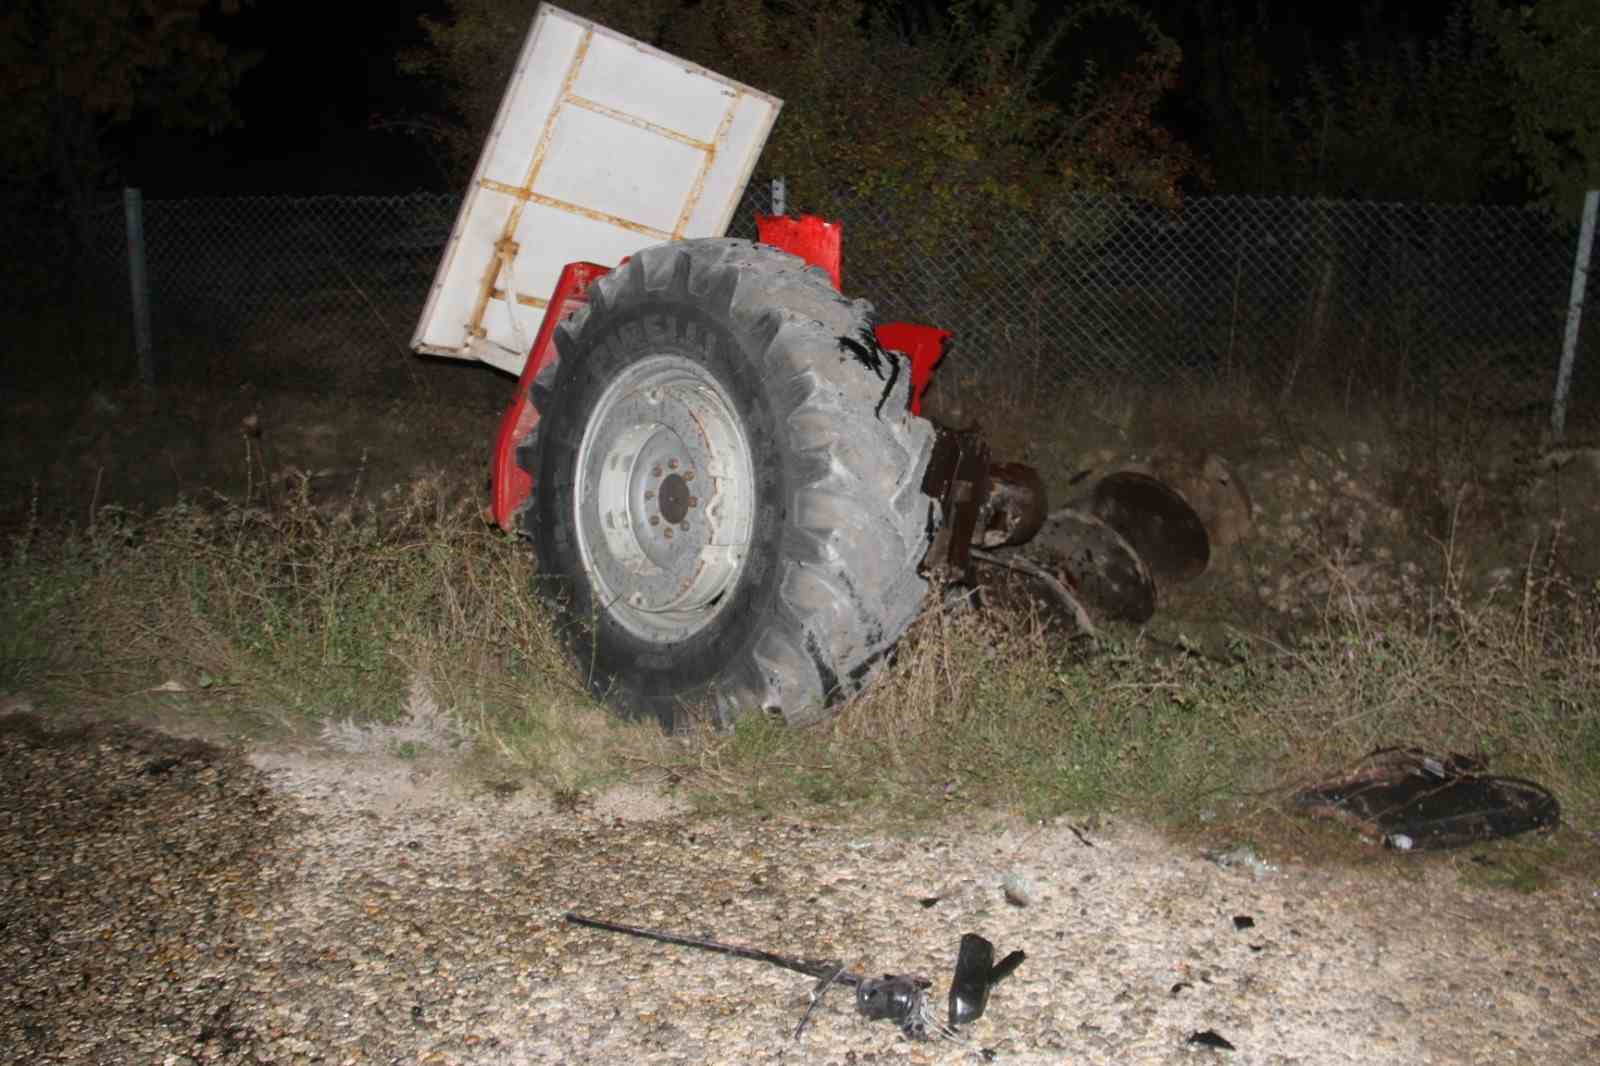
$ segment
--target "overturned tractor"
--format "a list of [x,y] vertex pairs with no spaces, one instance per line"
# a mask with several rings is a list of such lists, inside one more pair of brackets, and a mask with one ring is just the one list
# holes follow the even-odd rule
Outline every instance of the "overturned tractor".
[[[421,353],[486,361],[519,379],[494,445],[491,486],[493,521],[534,545],[538,588],[559,615],[588,688],[614,708],[673,727],[698,710],[725,724],[752,710],[813,722],[864,686],[920,611],[933,581],[975,582],[974,561],[1026,569],[1048,583],[1086,627],[1093,613],[1141,621],[1154,610],[1157,574],[1180,580],[1204,569],[1209,553],[1205,526],[1183,497],[1149,474],[1124,472],[1090,482],[1084,497],[1052,513],[1034,470],[991,459],[980,429],[924,417],[923,395],[950,335],[930,325],[876,322],[871,304],[840,293],[841,227],[814,217],[760,217],[760,242],[722,237],[782,102],[545,4],[539,10],[435,278],[413,345]],[[1047,548],[1042,563],[1017,551],[1028,542]]]

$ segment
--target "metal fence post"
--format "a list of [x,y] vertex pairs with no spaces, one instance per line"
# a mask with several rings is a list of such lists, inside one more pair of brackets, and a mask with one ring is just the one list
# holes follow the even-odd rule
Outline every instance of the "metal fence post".
[[775,216],[782,216],[786,214],[786,177],[776,177],[771,180],[771,213]]
[[1565,335],[1554,394],[1551,426],[1554,439],[1559,442],[1564,437],[1567,402],[1586,292],[1596,221],[1597,206],[1600,202],[1600,190],[1589,190],[1585,199],[1579,241],[1574,263]]
[[125,187],[124,196],[131,304],[135,345],[141,378],[146,385],[156,385],[157,376],[152,347],[148,282],[146,266],[142,192],[138,188]]

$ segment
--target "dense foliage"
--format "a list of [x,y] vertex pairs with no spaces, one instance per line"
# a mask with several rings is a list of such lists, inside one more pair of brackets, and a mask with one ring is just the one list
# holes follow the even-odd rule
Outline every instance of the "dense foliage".
[[[1096,0],[1051,19],[1028,0],[958,0],[936,13],[864,0],[819,5],[783,0],[577,0],[574,12],[783,98],[787,102],[763,160],[764,169],[788,177],[796,202],[810,210],[834,211],[841,200],[871,199],[882,209],[910,208],[929,237],[972,222],[997,205],[1020,206],[1072,189],[1118,189],[1169,202],[1192,165],[1190,154],[1155,117],[1162,98],[1176,82],[1182,52],[1145,12],[1125,0]],[[429,45],[404,60],[409,70],[444,85],[454,116],[424,126],[464,173],[479,149],[536,5],[535,0],[449,0],[449,17],[425,22]],[[1090,34],[1103,38],[1108,21],[1132,31],[1132,43],[1113,57],[1066,58],[1072,43]]]
[[0,152],[0,176],[13,191],[45,190],[64,201],[81,224],[98,189],[115,167],[114,137],[138,122],[161,128],[217,129],[235,120],[233,90],[256,57],[230,48],[215,30],[214,20],[238,12],[242,0],[21,0],[0,12]]
[[1532,190],[1568,216],[1575,217],[1585,191],[1600,186],[1600,7],[1591,0],[1547,0],[1505,8],[1494,0],[1476,0],[1472,17],[1498,50],[1508,76],[1503,86],[1511,119],[1510,138]]
[[1600,8],[1590,0],[1541,0],[1532,4],[1502,0],[1462,0],[1435,26],[1402,4],[1365,5],[1357,27],[1344,39],[1329,39],[1286,8],[1203,0],[1194,4],[1169,4],[1168,18],[1194,46],[1185,60],[1189,87],[1181,106],[1223,191],[1454,202],[1541,200],[1565,217],[1573,217],[1584,190],[1600,185]]

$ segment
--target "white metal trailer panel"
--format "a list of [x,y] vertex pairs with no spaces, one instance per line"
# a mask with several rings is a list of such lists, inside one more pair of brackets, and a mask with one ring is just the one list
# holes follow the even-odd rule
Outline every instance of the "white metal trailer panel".
[[723,235],[783,102],[545,3],[539,7],[444,253],[411,346],[419,352],[483,361],[519,374],[563,265],[581,259],[609,266],[645,247],[674,239]]

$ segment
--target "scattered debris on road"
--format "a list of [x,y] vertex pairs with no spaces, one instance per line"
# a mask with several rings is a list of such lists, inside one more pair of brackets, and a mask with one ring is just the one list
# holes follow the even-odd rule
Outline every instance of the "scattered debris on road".
[[1396,851],[1449,849],[1537,830],[1548,831],[1560,823],[1560,804],[1542,785],[1522,779],[1487,775],[1485,760],[1464,755],[1434,756],[1415,748],[1383,748],[1369,753],[1351,770],[1330,781],[1299,791],[1293,799],[1300,813],[1339,819],[1369,837]]
[[[926,995],[933,982],[922,976],[891,974],[869,977],[848,971],[842,962],[806,959],[738,945],[618,923],[570,912],[563,915],[567,923],[773,964],[817,979],[808,1008],[795,1029],[794,1039],[799,1040],[813,1013],[829,988],[836,984],[855,988],[857,1012],[869,1020],[892,1020],[910,1040],[926,1040],[937,1037],[961,1041],[958,1028],[978,1020],[985,1013],[991,988],[1012,974],[1027,957],[1021,949],[1010,952],[996,965],[993,944],[977,933],[963,935],[948,1000],[948,1023],[941,1025],[933,1014]],[[986,1060],[993,1059],[993,1053],[986,1050],[979,1051]]]
[[1215,1050],[1236,1050],[1235,1046],[1225,1038],[1213,1030],[1206,1030],[1193,1033],[1187,1039],[1188,1044]]

